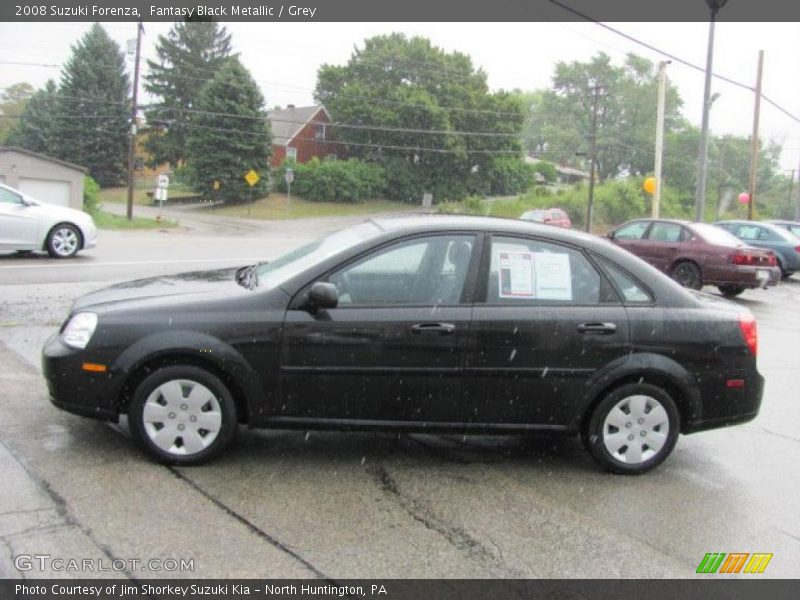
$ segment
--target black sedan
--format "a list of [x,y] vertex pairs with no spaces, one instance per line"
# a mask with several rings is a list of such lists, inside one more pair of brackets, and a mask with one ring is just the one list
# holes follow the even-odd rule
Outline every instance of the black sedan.
[[397,430],[435,432],[580,434],[591,455],[604,467],[618,473],[641,473],[659,464],[671,453],[679,435],[749,421],[758,414],[764,383],[756,368],[756,324],[750,311],[725,300],[686,290],[642,260],[598,237],[516,220],[445,216],[405,216],[372,220],[325,237],[273,261],[232,270],[194,273],[132,281],[77,298],[65,323],[43,348],[43,365],[53,404],[67,411],[113,422],[126,413],[135,438],[156,460],[176,464],[197,464],[210,458],[226,446],[241,423],[253,428]]

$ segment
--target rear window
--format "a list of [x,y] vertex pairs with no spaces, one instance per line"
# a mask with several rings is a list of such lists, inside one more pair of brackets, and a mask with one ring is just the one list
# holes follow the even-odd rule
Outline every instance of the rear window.
[[705,241],[710,244],[729,247],[736,247],[742,244],[740,240],[732,234],[725,230],[713,225],[702,223],[695,223],[691,225],[691,230]]

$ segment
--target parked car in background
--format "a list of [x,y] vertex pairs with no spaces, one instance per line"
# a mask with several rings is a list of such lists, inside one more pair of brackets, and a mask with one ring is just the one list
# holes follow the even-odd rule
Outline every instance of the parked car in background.
[[800,237],[800,222],[785,220],[768,220],[764,222],[773,224],[788,230],[796,236]]
[[240,422],[250,427],[480,433],[545,433],[581,436],[587,449],[602,466],[617,473],[637,474],[659,465],[673,450],[679,435],[750,421],[759,411],[764,382],[756,367],[757,327],[751,311],[722,299],[687,291],[637,258],[596,236],[510,219],[455,216],[404,216],[374,219],[330,235],[267,263],[226,270],[154,278],[120,284],[77,298],[63,326],[43,348],[43,369],[54,405],[82,416],[113,421],[125,413],[136,441],[156,460],[179,464],[203,463],[229,443]]
[[44,203],[4,184],[0,184],[0,251],[16,251],[25,252],[45,250],[54,258],[66,258],[71,257],[81,250],[94,247],[97,240],[97,229],[91,216],[81,211],[65,207]]
[[548,209],[535,209],[524,212],[519,218],[524,220],[558,226],[564,228],[571,228],[572,224],[570,218],[564,210],[559,208],[552,208]]
[[779,282],[780,275],[775,256],[771,251],[749,246],[732,235],[710,224],[664,219],[638,219],[624,224],[609,233],[608,237],[616,244],[635,254],[670,276],[685,287],[698,290],[705,285],[715,285],[724,296],[735,296],[750,288],[773,286]]
[[719,227],[731,233],[741,240],[752,246],[768,249],[776,254],[778,265],[783,276],[787,277],[800,269],[800,238],[785,228],[768,222],[756,222],[744,220],[727,220],[714,223]]

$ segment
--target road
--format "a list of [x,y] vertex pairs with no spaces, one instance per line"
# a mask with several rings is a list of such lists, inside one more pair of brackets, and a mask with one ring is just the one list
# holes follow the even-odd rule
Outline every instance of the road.
[[[760,328],[759,368],[768,381],[762,411],[754,423],[680,438],[674,454],[659,469],[640,477],[618,477],[599,471],[578,440],[541,437],[471,437],[241,430],[235,444],[210,466],[172,469],[154,464],[132,444],[124,429],[66,414],[50,406],[37,359],[43,341],[60,325],[74,296],[116,281],[160,273],[228,266],[273,257],[343,223],[321,219],[316,221],[258,225],[232,233],[227,227],[144,233],[102,233],[99,247],[72,261],[0,255],[0,482],[0,577],[78,576],[51,565],[19,572],[11,557],[39,554],[125,565],[119,572],[99,572],[97,576],[389,578],[489,577],[588,578],[692,577],[706,552],[773,552],[765,577],[797,577],[800,556],[800,488],[796,475],[800,457],[800,405],[797,394],[800,328],[800,280],[791,280],[774,289],[745,292],[738,301],[755,312]],[[142,562],[151,559],[193,560],[193,570],[141,571]]]

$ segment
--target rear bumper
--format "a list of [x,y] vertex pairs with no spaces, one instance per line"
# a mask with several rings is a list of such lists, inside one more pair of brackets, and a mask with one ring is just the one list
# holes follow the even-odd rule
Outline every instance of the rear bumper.
[[[764,377],[754,370],[746,375],[730,374],[719,381],[722,391],[716,394],[712,393],[707,397],[703,398],[703,414],[697,419],[685,424],[681,429],[681,433],[691,433],[745,423],[752,420],[758,415],[763,397]],[[744,381],[743,387],[727,387],[725,381],[734,379],[740,379]]]
[[782,276],[779,267],[763,267],[730,265],[730,267],[722,268],[718,269],[711,273],[709,278],[705,279],[704,283],[711,285],[719,285],[739,286],[748,288],[769,287],[778,285]]

